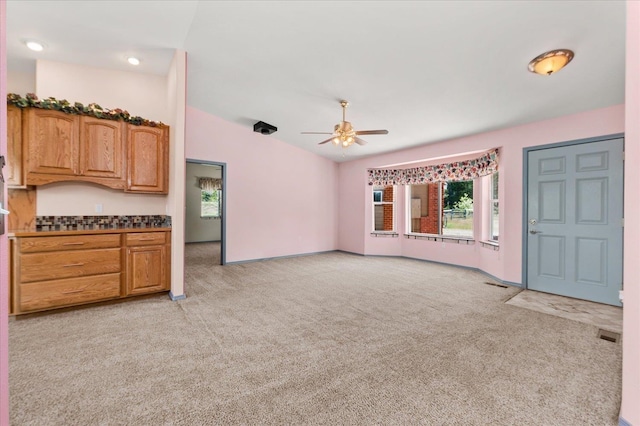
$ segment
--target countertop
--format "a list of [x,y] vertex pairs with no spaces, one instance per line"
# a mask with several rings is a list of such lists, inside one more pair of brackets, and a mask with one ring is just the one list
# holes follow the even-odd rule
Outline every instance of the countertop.
[[90,228],[78,230],[13,230],[8,232],[8,238],[25,237],[56,236],[96,234],[132,233],[151,232],[164,232],[171,231],[170,227],[125,227],[121,228],[96,229]]

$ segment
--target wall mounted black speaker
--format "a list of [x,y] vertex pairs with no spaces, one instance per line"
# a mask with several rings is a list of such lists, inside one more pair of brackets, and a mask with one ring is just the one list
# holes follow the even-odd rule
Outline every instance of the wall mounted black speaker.
[[254,124],[254,132],[258,132],[264,135],[269,135],[277,131],[277,127],[271,125],[262,121],[260,121]]

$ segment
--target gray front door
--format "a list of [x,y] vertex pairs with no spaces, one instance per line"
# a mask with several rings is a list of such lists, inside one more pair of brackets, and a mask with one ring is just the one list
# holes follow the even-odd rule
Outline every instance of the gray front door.
[[527,264],[527,288],[534,290],[619,306],[619,291],[622,285],[623,185],[623,139],[617,139],[530,151],[528,157]]

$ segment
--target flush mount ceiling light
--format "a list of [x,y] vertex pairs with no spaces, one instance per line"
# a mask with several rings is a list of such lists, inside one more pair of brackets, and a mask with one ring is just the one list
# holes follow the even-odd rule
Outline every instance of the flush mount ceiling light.
[[128,57],[127,60],[129,64],[136,66],[140,64],[140,60],[138,58],[134,57]]
[[533,59],[528,66],[529,71],[543,75],[550,75],[558,71],[568,64],[573,59],[574,55],[573,51],[566,49],[557,49],[542,54]]
[[28,40],[24,42],[28,48],[34,51],[40,52],[41,51],[44,49],[44,45],[42,43],[32,40]]

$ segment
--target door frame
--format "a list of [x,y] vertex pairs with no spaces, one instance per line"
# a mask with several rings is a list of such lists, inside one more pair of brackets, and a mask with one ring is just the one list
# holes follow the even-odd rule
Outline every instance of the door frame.
[[[522,194],[523,200],[522,209],[522,227],[521,231],[522,239],[522,257],[521,262],[522,288],[528,289],[528,225],[527,221],[528,209],[528,175],[529,171],[528,162],[528,156],[530,152],[554,148],[598,142],[623,138],[623,154],[624,152],[624,132],[614,134],[562,142],[546,144],[523,148],[523,189]],[[623,195],[624,193],[624,169],[623,171]],[[622,236],[624,245],[624,229]],[[624,208],[624,195],[623,197],[623,210]],[[623,161],[623,169],[624,167],[624,159]]]
[[222,199],[222,207],[221,228],[221,241],[220,264],[225,266],[226,262],[226,220],[227,190],[226,186],[227,182],[227,164],[223,162],[219,162],[186,158],[186,163],[202,164],[219,166],[221,167],[222,185],[223,198]]

